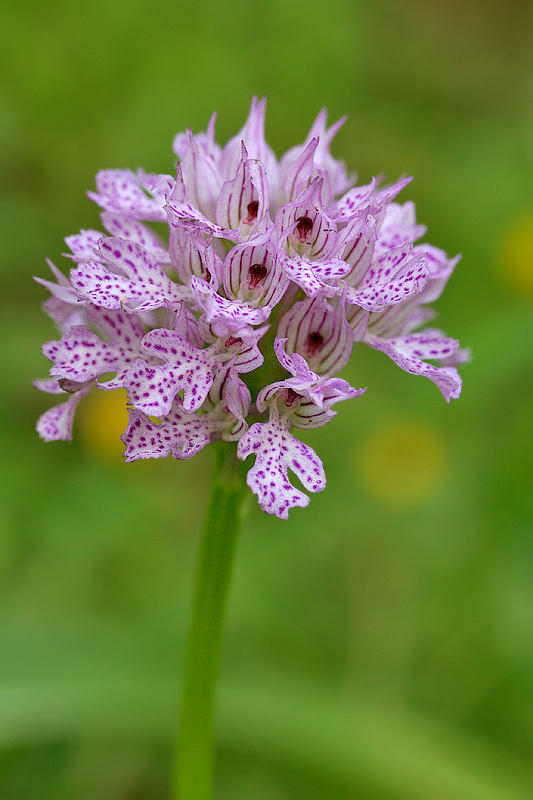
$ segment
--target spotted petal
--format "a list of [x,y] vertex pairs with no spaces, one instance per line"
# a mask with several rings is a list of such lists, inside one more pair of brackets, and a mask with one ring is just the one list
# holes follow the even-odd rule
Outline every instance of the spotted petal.
[[280,419],[276,406],[272,405],[269,423],[255,423],[240,439],[237,452],[239,459],[244,460],[251,454],[255,454],[255,462],[247,476],[247,484],[258,497],[260,507],[269,514],[273,514],[282,519],[287,519],[290,509],[297,506],[304,507],[309,504],[309,497],[291,484],[288,477],[288,470],[291,469],[309,491],[316,492],[321,491],[325,486],[326,481],[322,463],[313,450],[295,438],[289,433],[286,421]]
[[210,362],[204,351],[196,349],[174,331],[162,328],[153,330],[146,334],[141,343],[141,352],[152,360],[156,358],[163,361],[163,365],[152,365],[141,359],[137,360],[132,367],[124,384],[128,391],[130,404],[147,414],[159,416],[169,414],[175,397],[178,392],[183,391],[183,411],[188,412],[196,411],[203,404],[213,381],[213,376]]
[[329,297],[334,296],[340,292],[338,285],[330,285],[346,274],[350,268],[348,264],[340,259],[334,258],[322,261],[312,261],[302,256],[294,256],[286,258],[281,264],[286,274],[290,279],[304,290],[308,297],[313,298],[320,294]]
[[427,377],[437,385],[447,402],[460,396],[462,384],[461,379],[456,369],[452,366],[436,367],[430,364],[426,363],[425,359],[452,362],[454,356],[459,355],[457,361],[464,360],[459,349],[458,341],[446,337],[440,330],[427,330],[422,332],[401,336],[388,340],[380,338],[372,334],[367,334],[365,341],[371,346],[385,353],[403,369],[409,373],[423,375]]
[[213,425],[210,419],[205,415],[185,412],[175,403],[168,415],[162,417],[159,423],[154,422],[142,412],[135,409],[129,409],[129,420],[127,429],[121,438],[126,446],[125,457],[126,462],[130,462],[140,458],[156,458],[165,457],[171,454],[174,458],[182,460],[189,458],[197,454],[210,440]]
[[415,207],[413,202],[407,202],[402,205],[395,203],[391,203],[387,206],[383,221],[380,227],[376,247],[378,252],[383,252],[401,246],[406,243],[412,243],[424,235],[426,231],[426,227],[422,225],[416,224]]
[[207,236],[212,236],[218,238],[225,238],[234,241],[239,241],[241,232],[221,227],[212,222],[203,214],[189,202],[179,202],[170,200],[165,206],[169,225],[178,227],[190,232],[202,233]]
[[65,380],[81,383],[92,380],[108,372],[116,373],[115,378],[106,382],[97,384],[100,388],[113,389],[122,387],[132,363],[140,354],[139,347],[144,328],[136,321],[121,311],[109,311],[105,312],[100,309],[95,309],[88,318],[100,327],[103,332],[108,334],[110,342],[103,341],[95,332],[84,326],[74,326],[65,334],[61,340],[48,342],[43,347],[43,354],[54,363],[49,375]]
[[386,207],[397,195],[412,179],[404,177],[392,185],[378,190],[377,185],[378,181],[374,178],[370,184],[366,186],[357,186],[351,189],[339,199],[334,207],[328,211],[337,222],[346,221],[350,219],[363,208],[367,207],[372,202],[382,209],[384,215]]
[[347,302],[369,311],[378,312],[389,306],[399,303],[411,295],[421,292],[425,286],[429,272],[426,261],[423,256],[411,257],[409,247],[401,247],[384,254],[378,262],[370,267],[360,285],[357,289],[349,287],[347,291]]
[[376,178],[373,178],[370,184],[354,187],[344,194],[328,212],[337,222],[345,222],[351,219],[369,204],[371,199],[374,195],[377,184]]
[[70,396],[67,401],[48,410],[40,417],[37,423],[37,431],[41,437],[46,441],[53,441],[57,440],[68,441],[72,440],[72,430],[74,417],[76,409],[81,399],[88,393],[93,384],[89,384]]
[[175,283],[168,277],[160,265],[148,251],[136,244],[112,237],[105,237],[100,240],[99,248],[102,258],[111,265],[112,271],[99,262],[91,261],[81,265],[70,273],[72,285],[81,297],[89,300],[96,305],[111,309],[117,309],[123,306],[131,311],[140,312],[162,307],[176,309],[182,300],[190,296],[188,291]]
[[[108,212],[102,212],[101,217],[102,223],[111,236],[127,240],[136,244],[148,251],[157,262],[161,264],[169,264],[169,255],[160,238],[151,230],[147,226],[136,220]],[[90,258],[95,258],[93,254]]]
[[219,320],[224,321],[233,326],[233,330],[237,330],[241,327],[249,325],[257,325],[263,323],[268,317],[271,310],[269,306],[264,306],[260,308],[255,308],[236,301],[227,300],[219,295],[212,286],[193,275],[189,283],[193,295],[205,314],[205,318],[208,323],[215,322]]
[[[87,192],[88,196],[107,211],[136,219],[166,222],[166,214],[164,210],[165,197],[161,190],[166,188],[170,192],[174,180],[169,176],[157,176],[160,180],[155,183],[155,176],[151,176],[141,173],[136,175],[131,170],[104,170],[98,173],[96,177],[97,192]],[[143,188],[149,188],[153,196],[149,197]]]
[[75,261],[87,261],[93,259],[97,256],[97,250],[99,241],[104,234],[100,231],[89,229],[86,230],[82,229],[79,233],[65,238],[65,242],[71,251],[71,254],[63,254],[67,257]]

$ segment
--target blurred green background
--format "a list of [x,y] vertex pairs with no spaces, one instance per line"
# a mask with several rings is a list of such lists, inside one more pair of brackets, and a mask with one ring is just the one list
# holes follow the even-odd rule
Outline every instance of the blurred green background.
[[218,109],[217,138],[223,143],[242,126],[253,94],[268,95],[267,138],[278,154],[303,140],[320,107],[328,106],[331,120],[349,114],[333,148],[366,183],[375,174],[416,176],[402,200],[414,199],[431,243],[464,256],[438,305],[438,325],[472,349],[474,360],[463,368],[464,395],[448,407],[433,383],[404,373],[379,352],[357,348],[343,377],[369,391],[353,404],[344,403],[333,423],[304,437],[324,460],[329,486],[284,523],[261,514],[253,498],[240,542],[223,651],[218,717],[217,799],[226,800],[525,800],[533,797],[532,431],[533,167],[533,5],[521,0],[373,2],[342,0],[264,3],[97,0],[84,4],[16,1],[0,10],[2,85],[0,95],[2,346],[3,371],[0,568],[0,798],[9,800],[161,800],[167,796],[182,652],[188,617],[193,568],[212,464],[209,451],[191,460],[122,464],[120,435],[126,414],[107,393],[82,403],[72,443],[43,444],[34,431],[35,420],[54,401],[29,385],[49,369],[39,347],[57,334],[39,307],[46,295],[31,276],[48,277],[45,255],[65,267],[63,236],[98,225],[98,211],[85,197],[99,168],[128,167],[173,172],[172,137],[179,130],[204,130],[212,110]]

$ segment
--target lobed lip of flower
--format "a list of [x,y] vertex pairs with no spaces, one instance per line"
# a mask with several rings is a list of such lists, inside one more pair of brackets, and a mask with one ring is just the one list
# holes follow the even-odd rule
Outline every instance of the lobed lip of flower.
[[[123,437],[126,461],[170,455],[183,461],[218,438],[236,442],[239,459],[256,456],[247,481],[264,511],[285,519],[292,507],[308,505],[309,497],[289,482],[290,469],[308,491],[317,492],[326,486],[323,465],[312,449],[295,438],[290,430],[317,428],[333,419],[335,403],[363,395],[338,376],[357,342],[378,349],[408,373],[424,375],[434,382],[448,402],[460,394],[462,383],[455,367],[468,359],[468,353],[438,329],[416,330],[434,315],[428,305],[439,297],[458,260],[427,244],[416,244],[426,229],[416,222],[414,204],[394,202],[411,178],[383,187],[379,178],[361,187],[329,150],[343,119],[328,128],[325,109],[320,112],[305,140],[277,160],[264,137],[266,101],[254,98],[245,126],[222,148],[215,141],[215,114],[203,134],[179,133],[173,143],[178,160],[175,176],[107,169],[96,175],[96,191],[87,193],[101,208],[102,231],[87,229],[65,239],[73,265],[67,278],[49,261],[55,281],[36,278],[52,295],[42,306],[59,328],[62,338],[45,343],[43,353],[52,362],[49,379],[34,382],[41,391],[65,396],[65,400],[42,415],[36,428],[44,440],[70,439],[76,406],[90,390],[128,389],[129,422]],[[166,237],[155,232],[150,223],[166,226]]]

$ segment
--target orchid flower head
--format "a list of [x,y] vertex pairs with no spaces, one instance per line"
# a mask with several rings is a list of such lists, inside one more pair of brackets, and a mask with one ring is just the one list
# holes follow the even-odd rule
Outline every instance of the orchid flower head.
[[468,352],[438,329],[418,329],[434,315],[429,305],[439,297],[457,262],[437,248],[419,241],[426,231],[417,221],[413,202],[395,202],[411,178],[383,186],[381,176],[360,187],[330,150],[344,117],[328,127],[326,110],[320,111],[306,137],[278,160],[265,138],[266,99],[254,98],[244,126],[222,147],[215,141],[215,113],[202,133],[185,132],[174,137],[175,168],[169,175],[115,168],[99,172],[89,197],[101,208],[101,230],[86,229],[66,238],[70,267],[66,276],[49,261],[53,279],[35,278],[51,295],[43,306],[58,328],[58,336],[42,347],[51,364],[48,378],[34,382],[38,389],[63,398],[37,421],[38,434],[46,441],[71,439],[76,408],[89,392],[127,390],[129,421],[123,436],[126,461],[169,456],[187,460],[218,439],[234,442],[239,459],[251,459],[247,482],[263,510],[285,520],[292,508],[308,506],[310,496],[291,483],[293,473],[307,492],[321,492],[326,482],[323,465],[314,451],[295,436],[294,430],[319,428],[334,419],[336,403],[363,395],[339,375],[357,346],[369,346],[385,354],[405,372],[429,377],[448,402],[459,396],[462,384],[456,367],[468,359]]

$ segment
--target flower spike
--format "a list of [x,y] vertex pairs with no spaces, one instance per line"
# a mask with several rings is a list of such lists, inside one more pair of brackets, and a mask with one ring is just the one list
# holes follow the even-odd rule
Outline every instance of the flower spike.
[[308,506],[309,495],[292,485],[289,474],[294,472],[305,490],[318,493],[326,486],[323,465],[312,449],[292,436],[295,429],[313,430],[331,422],[338,402],[361,397],[366,390],[354,388],[339,375],[357,346],[380,350],[404,371],[431,379],[448,402],[460,396],[461,384],[458,368],[470,354],[440,330],[422,327],[435,315],[430,305],[439,297],[459,260],[422,241],[426,228],[417,222],[413,203],[396,200],[412,179],[404,177],[387,186],[379,176],[361,187],[332,154],[333,139],[346,118],[328,127],[326,109],[320,111],[305,139],[278,160],[265,140],[266,99],[253,98],[247,119],[239,132],[222,147],[215,140],[215,113],[202,133],[187,131],[174,137],[175,176],[122,169],[100,171],[90,197],[101,209],[102,230],[84,229],[66,239],[70,269],[67,277],[49,261],[53,278],[36,280],[51,294],[42,306],[60,331],[42,350],[51,363],[48,378],[34,383],[40,391],[61,396],[61,402],[41,415],[36,427],[44,441],[70,440],[76,405],[91,391],[128,390],[129,422],[123,437],[126,461],[169,456],[187,460],[215,440],[234,442],[238,458],[250,465],[247,482],[265,512],[286,520],[291,508]]

